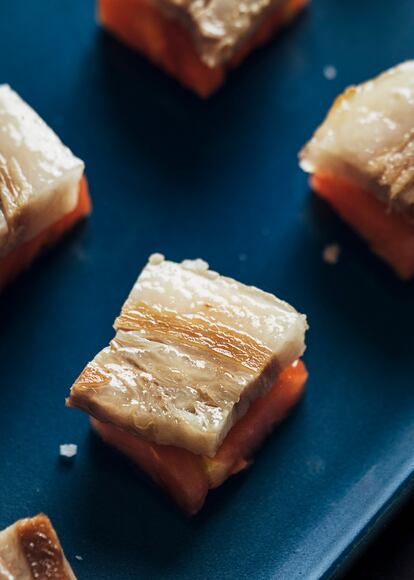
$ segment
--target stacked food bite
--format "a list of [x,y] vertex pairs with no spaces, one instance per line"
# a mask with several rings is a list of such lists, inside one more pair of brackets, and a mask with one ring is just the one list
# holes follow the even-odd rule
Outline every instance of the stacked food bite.
[[311,140],[301,152],[301,167],[312,175],[311,183],[316,193],[328,201],[341,217],[353,227],[370,245],[373,251],[381,257],[405,280],[414,276],[414,60],[400,65],[361,85],[347,89],[335,102],[328,115]]
[[91,206],[85,177],[83,177],[84,164],[65,147],[56,135],[26,103],[7,85],[0,85],[0,289],[31,263],[41,250],[55,242],[78,221],[90,212]]
[[49,519],[43,513],[34,517],[20,520],[0,532],[0,579],[8,580],[76,580],[72,570],[65,557],[57,535]]
[[254,49],[265,42],[279,29],[289,22],[307,2],[306,0],[216,0],[209,2],[201,2],[197,0],[99,0],[99,15],[103,26],[126,43],[137,50],[189,88],[203,97],[207,97],[217,90],[224,81],[228,70],[236,66]]
[[200,509],[210,488],[217,487],[232,474],[241,470],[249,463],[252,453],[279,420],[283,418],[300,397],[307,377],[304,365],[299,360],[305,348],[306,318],[286,303],[269,294],[214,273],[203,260],[187,260],[179,264],[165,260],[161,255],[153,255],[142,272],[115,322],[116,335],[109,345],[89,363],[71,389],[68,406],[81,408],[93,417],[92,424],[105,440],[125,453],[171,494],[185,510],[193,514]]
[[[218,274],[201,259],[172,262],[154,253],[139,276],[114,323],[115,337],[84,369],[71,388],[66,404],[90,414],[92,427],[104,441],[121,452],[165,490],[186,513],[195,514],[201,509],[209,492],[251,464],[254,452],[303,395],[308,372],[301,358],[305,350],[306,316],[274,295]],[[397,66],[370,81],[346,90],[335,102],[321,126],[300,153],[300,166],[311,175],[312,188],[405,280],[414,276],[414,60]],[[99,0],[99,16],[104,27],[200,95],[209,96],[224,82],[227,72],[296,15],[308,0]],[[92,210],[83,165],[44,122],[8,85],[0,85],[0,289],[25,269],[42,250],[52,244]],[[75,580],[49,518],[40,515],[19,521],[0,532],[0,578],[9,579]],[[333,264],[338,256],[338,246],[331,245],[326,260]],[[62,456],[74,456],[75,445],[62,445]]]

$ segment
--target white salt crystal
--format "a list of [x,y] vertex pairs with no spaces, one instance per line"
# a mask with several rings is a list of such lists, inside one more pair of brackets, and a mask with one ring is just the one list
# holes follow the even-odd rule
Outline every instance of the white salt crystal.
[[77,445],[75,444],[61,444],[59,448],[60,450],[60,456],[62,457],[71,458],[77,455]]

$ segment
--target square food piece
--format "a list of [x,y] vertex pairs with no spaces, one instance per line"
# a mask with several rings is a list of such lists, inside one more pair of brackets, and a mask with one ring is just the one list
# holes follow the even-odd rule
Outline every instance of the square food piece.
[[343,219],[351,225],[370,245],[373,251],[388,263],[402,279],[410,279],[414,274],[414,60],[393,68],[374,79],[355,87],[348,88],[334,103],[326,118],[311,140],[300,153],[301,167],[312,175],[311,183],[316,193],[328,201]]
[[86,181],[83,176],[84,164],[65,147],[56,135],[26,103],[7,85],[0,85],[0,288],[10,281],[22,270],[27,267],[39,252],[59,238],[80,219],[90,212],[90,203]]
[[0,578],[20,580],[36,579],[41,580],[76,580],[75,575],[65,557],[57,535],[49,519],[45,515],[41,514],[32,518],[22,519],[0,532]]
[[[158,481],[191,513],[199,509],[209,488],[218,485],[229,475],[245,466],[249,455],[277,420],[281,418],[298,398],[306,378],[306,371],[298,359],[304,351],[304,337],[307,327],[306,318],[286,303],[269,294],[216,274],[201,260],[187,260],[179,264],[167,261],[161,255],[154,255],[142,272],[115,322],[116,335],[108,347],[101,351],[85,369],[72,387],[68,405],[81,408],[95,418],[94,425],[105,439],[129,455]],[[197,480],[201,481],[202,497],[176,498],[187,484],[185,478],[189,468],[180,467],[180,461],[191,464],[198,473]],[[175,466],[174,483],[166,483],[171,477],[171,466]],[[237,425],[243,421],[248,421],[237,436]],[[225,456],[219,467],[216,460]]]
[[101,23],[113,34],[133,48],[137,50],[189,88],[203,97],[209,96],[224,82],[227,71],[238,64],[254,49],[265,42],[280,28],[289,22],[308,0],[266,0],[262,1],[250,0],[243,2],[239,0],[214,0],[208,3],[195,0],[99,0],[99,11]]

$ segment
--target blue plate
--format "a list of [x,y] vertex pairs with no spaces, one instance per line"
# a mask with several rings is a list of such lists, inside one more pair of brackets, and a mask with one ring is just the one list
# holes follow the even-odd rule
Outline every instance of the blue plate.
[[[412,56],[414,7],[410,0],[400,0],[397,8],[386,0],[372,2],[316,0],[295,24],[233,73],[221,93],[204,103],[97,28],[92,0],[24,0],[0,3],[0,76],[25,98],[85,162],[95,205],[93,216],[6,291],[0,298],[0,403],[2,422],[0,450],[0,527],[20,517],[44,511],[53,519],[69,558],[81,579],[229,579],[318,578],[340,569],[409,488],[414,464],[414,417],[413,362],[414,285],[400,283],[325,206],[311,198],[306,177],[298,168],[296,153],[323,117],[334,96],[350,83],[360,81]],[[203,512],[191,520],[184,516],[124,460],[90,434],[86,415],[63,407],[70,385],[87,361],[110,340],[112,322],[148,255],[156,250],[175,260],[202,255],[216,270],[276,293],[310,316],[307,358],[310,375],[307,393],[301,405],[258,453],[254,467],[211,493]],[[329,267],[321,258],[322,248],[331,241],[343,247],[338,265]],[[65,442],[78,443],[79,455],[69,465],[58,460],[58,445]],[[339,73],[333,81],[324,78],[323,66],[334,65]]]

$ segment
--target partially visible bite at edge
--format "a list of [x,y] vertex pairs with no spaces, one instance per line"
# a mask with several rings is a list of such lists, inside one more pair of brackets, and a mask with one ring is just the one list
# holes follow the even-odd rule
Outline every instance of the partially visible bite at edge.
[[229,61],[215,67],[210,67],[202,61],[195,47],[194,41],[188,31],[177,20],[167,17],[148,0],[124,0],[124,9],[119,11],[119,4],[113,0],[99,0],[99,18],[103,26],[116,37],[148,58],[153,64],[157,65],[187,88],[192,90],[203,98],[207,98],[217,91],[224,82],[229,70],[236,67],[254,50],[265,43],[279,30],[288,24],[310,0],[286,0],[263,20],[262,24],[248,40],[242,44]]
[[28,268],[36,258],[48,248],[55,244],[80,221],[91,213],[92,209],[91,201],[88,189],[87,178],[83,176],[80,181],[78,202],[75,208],[45,230],[41,232],[33,239],[23,243],[13,250],[0,260],[0,291],[8,284],[12,282],[19,274]]
[[0,532],[0,571],[8,578],[11,573],[13,578],[28,577],[53,580],[77,580],[65,556],[57,534],[49,518],[43,513],[33,517],[21,519]]

